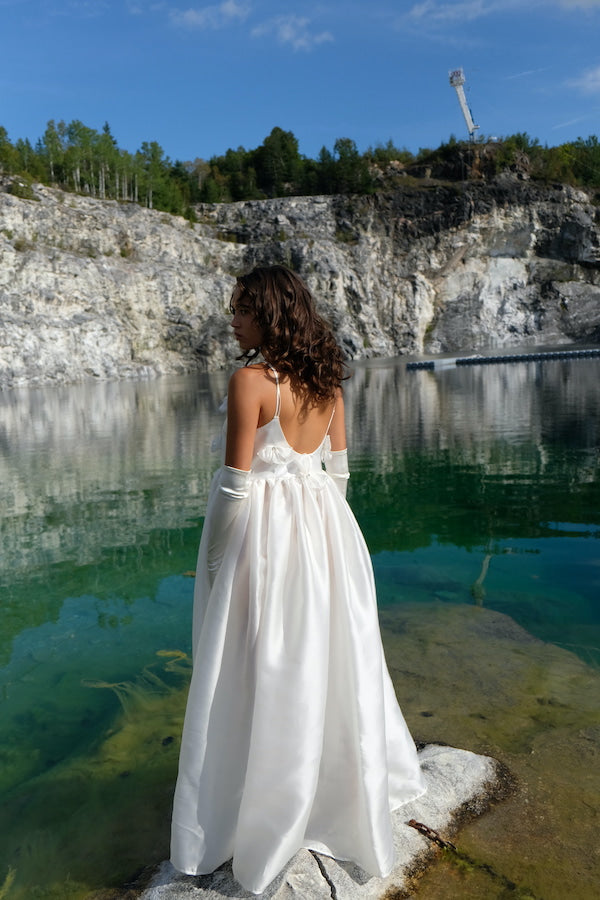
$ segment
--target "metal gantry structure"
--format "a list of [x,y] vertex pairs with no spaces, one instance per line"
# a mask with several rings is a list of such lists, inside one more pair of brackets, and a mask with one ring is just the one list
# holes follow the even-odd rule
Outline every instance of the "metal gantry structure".
[[474,124],[473,118],[467,102],[463,86],[465,83],[465,78],[463,68],[449,71],[449,76],[450,84],[456,91],[459,102],[467,127],[469,134],[469,140],[475,141],[475,132],[479,129],[479,125]]

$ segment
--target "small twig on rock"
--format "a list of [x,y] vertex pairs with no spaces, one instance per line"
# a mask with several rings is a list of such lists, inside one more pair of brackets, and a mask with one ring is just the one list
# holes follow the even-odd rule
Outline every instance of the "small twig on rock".
[[460,850],[452,843],[443,839],[435,830],[411,818],[406,824],[414,828],[427,838],[443,849],[451,851],[448,860],[457,864],[467,864],[470,870],[476,869],[484,873],[494,881],[501,884],[510,895],[527,900],[543,900],[526,887],[522,889],[513,881],[495,870],[491,865],[477,860]]
[[427,838],[442,848],[456,850],[456,846],[452,843],[443,839],[438,832],[422,823],[419,822],[414,819],[410,819],[407,823],[409,826],[414,828]]

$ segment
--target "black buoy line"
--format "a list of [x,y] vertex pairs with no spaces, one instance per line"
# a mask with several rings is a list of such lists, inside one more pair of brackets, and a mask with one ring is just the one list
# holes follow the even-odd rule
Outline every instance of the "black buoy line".
[[[453,363],[457,366],[483,365],[503,363],[542,361],[563,359],[600,357],[600,348],[580,350],[547,351],[543,352],[501,355],[460,357],[455,359],[444,359],[439,361],[438,366],[446,368]],[[436,369],[436,361],[432,360],[413,362],[406,363],[406,370],[412,370],[426,369],[431,370]]]

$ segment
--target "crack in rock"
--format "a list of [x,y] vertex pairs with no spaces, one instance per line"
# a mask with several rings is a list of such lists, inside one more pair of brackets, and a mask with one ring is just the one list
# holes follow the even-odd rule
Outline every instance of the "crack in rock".
[[327,873],[325,866],[322,861],[319,857],[314,851],[311,850],[309,851],[315,860],[323,877],[329,886],[332,900],[338,900],[337,890],[334,883]]

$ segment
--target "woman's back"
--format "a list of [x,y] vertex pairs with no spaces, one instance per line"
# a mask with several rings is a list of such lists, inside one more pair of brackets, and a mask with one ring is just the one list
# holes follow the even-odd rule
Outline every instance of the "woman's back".
[[[312,453],[321,445],[325,436],[329,432],[332,450],[343,450],[346,446],[342,390],[337,391],[335,400],[315,400],[308,390],[293,386],[289,377],[280,375],[274,368],[264,364],[257,364],[238,369],[230,381],[229,410],[237,411],[242,406],[247,416],[254,414],[256,427],[261,428],[278,416],[283,434],[289,445],[299,453]],[[234,425],[233,429],[228,429],[228,451],[226,455],[227,464],[242,469],[248,469],[252,453],[249,443],[250,435],[246,429],[246,440],[241,442]],[[277,391],[277,380],[279,382],[280,401],[278,410]]]
[[[288,444],[299,453],[312,453],[321,445],[331,423],[335,408],[335,401],[314,402],[307,390],[293,390],[289,378],[276,376],[274,370],[267,370],[264,375],[273,385],[270,399],[261,410],[259,421],[259,427],[269,422],[278,414],[282,431]],[[279,381],[279,410],[277,406],[277,377]]]

